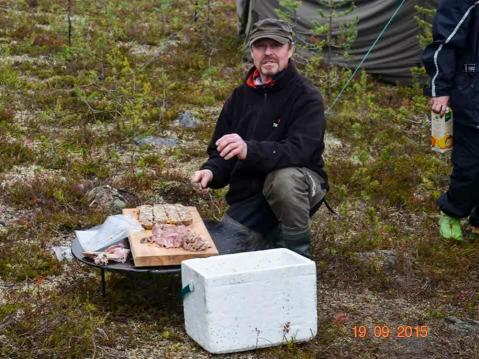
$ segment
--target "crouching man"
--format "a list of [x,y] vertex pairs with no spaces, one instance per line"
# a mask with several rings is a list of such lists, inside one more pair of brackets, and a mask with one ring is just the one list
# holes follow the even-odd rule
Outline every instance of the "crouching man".
[[327,179],[323,159],[325,123],[322,97],[313,84],[298,73],[291,58],[294,52],[293,33],[291,27],[285,22],[274,19],[264,19],[254,24],[247,39],[254,65],[249,71],[243,84],[236,88],[224,105],[207,151],[209,158],[192,177],[192,182],[200,184],[203,189],[230,186],[225,199],[229,205],[224,220],[239,223],[271,240],[274,247],[285,247],[310,258],[310,247],[311,235],[309,218],[319,206],[327,190]]

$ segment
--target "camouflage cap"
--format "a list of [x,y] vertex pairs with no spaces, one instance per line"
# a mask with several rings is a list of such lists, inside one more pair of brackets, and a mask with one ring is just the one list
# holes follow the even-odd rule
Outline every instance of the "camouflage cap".
[[248,45],[250,46],[256,41],[260,39],[267,38],[272,39],[279,42],[283,44],[290,42],[291,44],[293,41],[293,31],[290,25],[285,21],[272,18],[267,18],[262,20],[258,21],[253,25],[248,37]]

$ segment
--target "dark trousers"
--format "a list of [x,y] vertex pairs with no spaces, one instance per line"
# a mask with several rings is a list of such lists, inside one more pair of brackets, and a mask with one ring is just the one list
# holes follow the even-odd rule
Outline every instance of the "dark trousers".
[[462,218],[467,217],[472,214],[470,223],[474,225],[476,218],[479,219],[478,211],[473,209],[479,206],[479,129],[462,125],[458,123],[454,122],[453,134],[454,136],[454,147],[452,153],[452,158],[453,170],[450,179],[449,190],[438,199],[438,204],[441,210],[446,214],[452,217]]
[[241,202],[232,204],[227,212],[228,216],[248,228],[265,235],[280,225],[283,232],[301,232],[309,229],[309,218],[312,210],[323,198],[326,192],[325,181],[316,172],[304,167],[291,167],[273,171],[266,177],[262,193]]

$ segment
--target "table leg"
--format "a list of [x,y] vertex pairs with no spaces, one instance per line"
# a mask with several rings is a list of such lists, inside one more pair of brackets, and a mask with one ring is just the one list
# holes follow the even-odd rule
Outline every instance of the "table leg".
[[105,271],[102,267],[101,270],[101,285],[102,297],[104,298],[106,295],[106,288],[105,275]]

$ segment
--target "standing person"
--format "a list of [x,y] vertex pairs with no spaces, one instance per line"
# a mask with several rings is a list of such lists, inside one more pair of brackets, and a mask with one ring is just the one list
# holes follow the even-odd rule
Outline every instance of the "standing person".
[[254,24],[247,39],[254,65],[249,71],[243,84],[236,88],[224,105],[207,151],[209,158],[192,177],[192,182],[200,184],[202,188],[220,188],[230,184],[226,199],[229,206],[224,221],[237,223],[272,239],[275,247],[286,247],[310,258],[310,216],[319,206],[327,190],[327,179],[323,159],[325,123],[322,97],[313,84],[298,73],[291,58],[294,52],[293,33],[291,28],[286,22],[275,19],[264,19]]
[[471,225],[479,228],[479,0],[443,0],[439,3],[433,24],[433,41],[426,49],[423,55],[423,59],[427,72],[431,78],[430,88],[426,88],[425,94],[431,96],[431,105],[432,111],[444,115],[448,105],[453,109],[454,119],[453,127],[454,145],[452,156],[453,169],[448,190],[437,201],[443,214],[439,222],[441,236],[446,239],[462,240],[463,236],[460,219],[468,217]]

